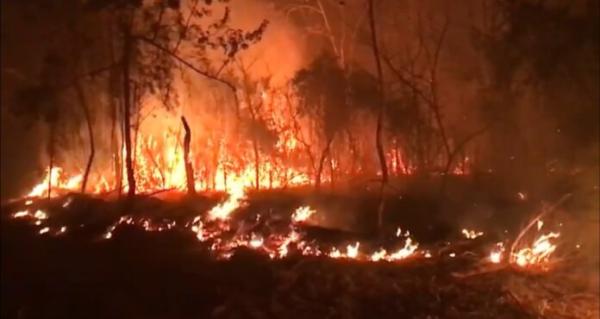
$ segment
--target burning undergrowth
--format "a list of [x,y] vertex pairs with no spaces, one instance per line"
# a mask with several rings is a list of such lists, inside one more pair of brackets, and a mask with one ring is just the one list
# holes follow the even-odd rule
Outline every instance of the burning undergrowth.
[[[566,265],[586,264],[587,257],[580,250],[582,243],[569,242],[554,211],[570,197],[566,195],[553,205],[547,205],[521,228],[500,232],[475,226],[446,228],[438,224],[441,219],[431,217],[425,224],[434,237],[416,226],[423,221],[413,222],[407,220],[381,232],[370,232],[356,212],[375,211],[376,201],[369,200],[366,191],[359,200],[340,194],[328,196],[315,194],[302,190],[252,191],[242,183],[231,183],[226,192],[203,193],[188,197],[174,190],[119,199],[117,194],[89,195],[56,191],[53,197],[35,195],[35,189],[27,197],[3,205],[4,221],[30,235],[30,240],[57,242],[82,241],[92,251],[101,247],[126,245],[130,239],[152,251],[166,245],[182,246],[168,249],[192,251],[213,263],[235,267],[242,264],[250,268],[242,273],[256,271],[278,282],[281,290],[298,289],[303,299],[328,293],[304,283],[307,277],[337,285],[351,297],[364,286],[378,294],[399,294],[407,288],[434,299],[423,302],[424,312],[455,311],[457,316],[468,308],[462,298],[473,298],[474,291],[491,288],[492,317],[506,311],[529,316],[551,313],[557,318],[566,304],[549,300],[555,288],[551,283],[560,281]],[[210,310],[216,316],[256,310],[240,305],[237,294],[232,294],[224,304],[216,305]],[[579,304],[578,312],[584,318],[592,316],[597,300],[587,293],[574,297]],[[418,278],[406,278],[407,274],[395,274],[393,287],[379,287],[384,281],[380,272],[417,272]],[[393,202],[407,200],[393,195],[388,201],[388,209],[399,209]],[[534,293],[526,287],[531,280],[542,288]],[[442,297],[456,300],[452,306],[438,304]],[[412,309],[397,307],[389,313],[412,313]],[[234,275],[242,286],[253,280]],[[291,302],[288,296],[277,295],[283,305]],[[441,277],[426,283],[421,281],[424,276]],[[303,267],[320,268],[316,273]],[[338,278],[337,270],[345,274]],[[372,279],[379,284],[366,283]],[[322,314],[323,309],[312,309]],[[443,317],[454,316],[444,312]],[[172,251],[168,255],[183,253]],[[578,285],[569,281],[565,285]]]
[[[383,317],[400,314],[425,317],[429,314],[444,317],[535,317],[564,318],[566,312],[577,313],[579,318],[593,318],[598,303],[591,293],[589,283],[574,271],[585,257],[561,238],[559,226],[553,223],[550,214],[538,215],[514,237],[497,238],[483,229],[463,228],[450,238],[435,241],[427,240],[405,227],[399,227],[382,237],[358,231],[325,228],[318,222],[328,215],[322,206],[306,202],[305,198],[280,192],[272,196],[270,209],[266,194],[241,192],[177,198],[165,193],[162,198],[143,196],[131,201],[112,200],[75,194],[51,198],[25,199],[3,206],[3,246],[6,238],[20,241],[19,254],[38,254],[41,246],[51,250],[50,257],[64,260],[59,263],[78,268],[83,261],[73,261],[74,256],[88,256],[97,262],[108,263],[118,270],[125,263],[134,263],[144,275],[136,274],[134,278],[151,276],[153,285],[187,285],[178,273],[198,273],[196,294],[205,301],[196,310],[179,304],[176,311],[189,311],[221,318],[262,314],[280,316],[294,309],[292,317],[325,316],[332,313],[360,314],[368,310],[361,305],[387,305],[377,311]],[[114,248],[128,255],[115,259]],[[121,285],[117,279],[110,279],[115,286]],[[147,298],[160,298],[149,293]]]
[[[355,225],[347,224],[343,227],[336,227],[327,208],[337,205],[309,204],[300,197],[280,192],[261,198],[260,193],[252,193],[258,200],[250,199],[246,189],[242,184],[234,184],[226,194],[214,193],[202,196],[182,197],[177,192],[154,196],[139,196],[137,200],[103,199],[97,196],[90,196],[73,193],[49,198],[29,197],[6,205],[3,210],[11,219],[24,221],[32,225],[40,236],[63,236],[86,229],[85,233],[92,234],[99,240],[111,240],[122,227],[133,227],[149,232],[175,231],[192,235],[218,259],[228,259],[238,248],[249,248],[276,260],[294,255],[352,259],[361,261],[378,262],[382,261],[395,262],[407,259],[419,259],[446,256],[452,258],[463,252],[474,253],[467,248],[472,242],[485,243],[487,251],[478,252],[480,259],[492,264],[501,264],[528,271],[548,271],[565,255],[560,244],[562,223],[553,222],[546,226],[543,218],[570,196],[565,196],[552,207],[546,207],[512,239],[506,229],[502,237],[491,236],[480,230],[461,228],[460,233],[446,238],[443,234],[434,239],[424,237],[427,245],[421,245],[406,226],[399,225],[392,231],[374,233],[366,232]],[[350,220],[355,214],[348,210],[344,219]],[[579,250],[581,243],[569,244]],[[435,220],[431,220],[429,228],[435,225]]]

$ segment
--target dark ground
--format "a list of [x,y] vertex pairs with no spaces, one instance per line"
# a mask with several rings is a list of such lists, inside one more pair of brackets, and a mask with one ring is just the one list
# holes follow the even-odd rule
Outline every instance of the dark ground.
[[453,280],[449,272],[460,267],[461,261],[443,262],[408,262],[402,265],[381,263],[377,264],[304,257],[278,261],[272,261],[251,252],[242,251],[227,261],[216,261],[206,256],[198,243],[190,236],[173,233],[146,233],[128,229],[118,234],[114,240],[93,242],[66,237],[42,239],[25,226],[4,222],[2,229],[2,318],[305,318],[528,318],[525,312],[513,304],[503,291],[501,281],[503,275],[465,280]]
[[[436,255],[431,259],[418,259],[395,263],[380,262],[376,263],[297,256],[281,260],[273,260],[249,250],[240,250],[228,261],[218,261],[208,255],[206,247],[188,231],[145,232],[130,226],[119,227],[111,240],[101,240],[99,235],[119,214],[120,204],[77,197],[66,209],[59,208],[63,199],[41,204],[51,217],[48,223],[69,224],[69,231],[63,236],[41,236],[36,233],[37,228],[24,221],[5,218],[13,208],[4,205],[1,224],[2,266],[2,318],[315,318],[540,318],[538,305],[523,305],[523,299],[515,296],[515,287],[533,286],[549,281],[545,275],[532,275],[506,270],[459,279],[453,276],[453,272],[466,273],[482,260],[481,256],[459,253],[455,259]],[[276,194],[255,194],[247,207],[236,214],[243,216],[258,212],[276,215],[280,212],[290,213],[299,204],[327,202],[316,210],[329,211],[331,216],[319,221],[325,226],[341,229],[349,236],[370,238],[372,227],[365,216],[348,218],[351,213],[369,208],[371,200],[332,195],[327,199]],[[415,214],[389,214],[388,218],[412,230],[417,241],[428,247],[460,237],[453,236],[462,225],[448,223],[454,218],[422,213],[430,208],[406,197],[388,200],[389,212],[411,210]],[[204,211],[220,199],[213,197],[192,201],[164,202],[152,199],[141,200],[131,211],[133,215],[151,212],[152,218],[160,218],[165,214],[175,219],[189,217],[190,212]],[[497,240],[497,234],[491,233],[479,246],[467,249],[485,251],[486,245]],[[562,289],[577,291],[588,289],[585,283]],[[576,316],[545,316],[549,318],[583,318]],[[495,225],[500,229],[511,224],[506,222]],[[469,220],[464,211],[456,208],[462,212],[460,219]]]

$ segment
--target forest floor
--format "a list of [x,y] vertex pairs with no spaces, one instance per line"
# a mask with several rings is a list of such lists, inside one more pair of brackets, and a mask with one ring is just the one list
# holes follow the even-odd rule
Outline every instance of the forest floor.
[[[295,255],[275,260],[247,248],[239,248],[228,260],[220,260],[211,255],[206,243],[200,243],[193,233],[176,228],[160,232],[150,232],[128,225],[115,229],[110,240],[102,240],[102,234],[124,211],[121,202],[70,195],[66,197],[34,203],[35,209],[43,209],[51,217],[43,222],[56,230],[61,225],[68,225],[68,231],[61,235],[39,234],[40,225],[9,217],[24,204],[17,202],[2,207],[1,241],[2,273],[1,287],[2,318],[599,318],[598,259],[579,255],[562,262],[550,271],[533,273],[520,271],[512,267],[493,267],[482,263],[489,248],[512,224],[518,228],[518,222],[479,222],[486,235],[476,240],[466,241],[458,235],[466,220],[474,227],[476,217],[427,215],[418,212],[429,209],[408,198],[387,201],[389,210],[415,212],[398,217],[388,216],[386,220],[411,230],[416,241],[432,250],[433,258],[418,258],[392,262],[378,262]],[[236,213],[240,219],[256,214],[288,214],[300,204],[309,204],[329,213],[317,220],[317,227],[304,229],[322,242],[348,243],[354,240],[384,242],[373,234],[372,215],[356,213],[373,209],[373,200],[354,196],[330,195],[329,199],[277,193],[260,193],[252,195],[246,206]],[[205,211],[223,200],[218,193],[192,200],[181,198],[143,198],[127,208],[128,214],[143,214],[153,219],[169,218],[183,220],[200,211]],[[527,205],[523,205],[514,212],[532,209]]]

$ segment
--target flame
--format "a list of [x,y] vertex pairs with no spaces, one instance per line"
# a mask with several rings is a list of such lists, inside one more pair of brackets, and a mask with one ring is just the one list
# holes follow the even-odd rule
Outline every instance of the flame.
[[59,180],[62,172],[62,168],[58,167],[54,167],[50,170],[46,169],[46,174],[43,179],[39,184],[35,185],[31,191],[27,196],[30,197],[39,197],[47,195],[48,191],[49,183],[50,181],[51,186],[59,186]]
[[304,222],[310,218],[310,217],[316,213],[316,210],[311,209],[309,206],[303,206],[296,209],[292,216],[292,221],[295,223],[299,223]]
[[[301,113],[302,95],[285,88],[257,87],[250,99],[241,102],[240,109],[246,112],[254,108],[261,123],[269,134],[268,142],[258,148],[249,146],[255,141],[243,130],[222,128],[224,122],[210,123],[210,116],[202,117],[203,123],[193,123],[195,141],[191,140],[189,160],[194,170],[192,183],[197,189],[227,191],[240,186],[262,188],[284,188],[290,186],[308,185],[315,181],[314,153],[324,141],[318,125]],[[140,193],[151,193],[163,190],[183,191],[187,188],[186,160],[182,143],[184,133],[179,118],[162,112],[151,97],[139,105],[138,116],[149,121],[137,124],[131,148],[136,190]],[[329,163],[331,172],[322,174],[321,182],[354,178],[358,174],[376,174],[377,167],[367,159],[369,150],[362,146],[368,127],[365,122],[352,120],[348,127],[354,131],[348,145],[334,143]],[[129,190],[124,162],[127,151],[123,148],[96,158],[88,177],[86,191],[95,194],[99,194],[117,190],[121,192]],[[29,197],[58,196],[67,192],[79,190],[83,182],[82,170],[56,166],[39,177],[41,182],[29,191]],[[402,144],[395,137],[389,141],[392,145],[384,155],[391,173],[401,175],[414,173],[420,169],[413,155],[401,149]],[[472,160],[467,155],[449,170],[449,174],[469,174]],[[431,165],[444,167],[446,160],[444,154],[431,159]],[[352,156],[340,156],[338,151],[350,145]],[[179,94],[183,102],[192,104],[198,101],[185,101],[187,94]],[[175,113],[182,114],[184,108],[180,108]],[[260,102],[260,107],[252,104]],[[99,151],[106,148],[98,147]]]
[[339,258],[343,257],[343,256],[339,250],[340,249],[338,249],[334,247],[328,255],[329,257],[334,258]]
[[348,245],[346,249],[346,256],[349,258],[356,258],[358,255],[359,248],[360,244],[361,243],[357,242],[353,245]]
[[[404,246],[393,252],[389,252],[382,248],[372,253],[365,253],[360,250],[361,242],[346,245],[343,249],[332,247],[329,252],[325,252],[318,244],[303,240],[302,235],[296,228],[298,222],[306,220],[317,212],[307,206],[298,207],[294,212],[294,222],[290,223],[288,233],[280,234],[276,233],[268,236],[254,232],[247,235],[243,233],[236,234],[233,238],[222,236],[231,229],[230,215],[236,208],[240,207],[245,195],[243,183],[230,184],[229,197],[223,202],[217,205],[207,213],[206,218],[210,221],[218,221],[218,223],[211,222],[205,223],[202,215],[197,216],[183,226],[195,234],[198,240],[204,242],[211,241],[210,249],[218,258],[228,258],[232,256],[234,250],[239,247],[247,247],[266,254],[272,259],[288,257],[292,248],[299,254],[307,256],[319,256],[324,255],[330,258],[340,258],[371,261],[397,261],[410,257],[416,252],[418,244],[413,242],[408,231],[399,231],[399,236],[405,236]],[[178,224],[172,220],[154,220],[144,217],[136,217],[127,215],[121,217],[104,231],[102,238],[108,240],[113,238],[116,230],[121,225],[131,225],[150,232],[174,229]],[[51,232],[51,228],[42,224],[50,218],[47,213],[42,210],[31,211],[25,210],[12,214],[12,218],[30,218],[35,221],[35,225],[40,225],[39,234],[45,234]],[[67,226],[62,226],[53,232],[54,235],[64,234],[67,230]],[[68,198],[62,206],[66,207],[65,203],[71,203]]]
[[250,241],[249,242],[249,246],[256,249],[256,248],[260,248],[263,245],[264,241],[262,237],[254,234],[252,234],[252,237]]
[[413,244],[411,238],[407,238],[405,242],[405,246],[389,256],[388,260],[390,261],[394,261],[404,259],[411,256],[416,250],[418,248],[418,244],[416,243]]
[[511,256],[511,262],[512,262],[521,267],[526,267],[538,264],[544,264],[548,262],[550,257],[557,247],[551,240],[559,237],[561,233],[553,232],[541,235],[537,238],[530,247],[521,248]]
[[232,187],[229,190],[229,195],[228,199],[224,202],[214,207],[209,211],[208,215],[210,219],[217,220],[223,220],[228,219],[231,213],[236,209],[240,207],[241,203],[245,196],[244,186],[242,182],[237,182],[230,186]]
[[381,248],[381,249],[377,251],[371,255],[371,260],[376,262],[382,260],[386,257],[387,253],[387,252],[385,249]]

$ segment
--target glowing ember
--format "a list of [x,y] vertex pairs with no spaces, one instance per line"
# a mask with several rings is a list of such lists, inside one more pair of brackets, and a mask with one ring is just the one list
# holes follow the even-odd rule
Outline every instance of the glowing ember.
[[504,245],[502,242],[498,242],[500,243],[497,243],[493,250],[491,252],[489,256],[489,261],[493,263],[499,263],[502,261],[504,250],[505,250]]
[[396,237],[409,237],[410,235],[410,231],[408,230],[406,230],[404,234],[402,234],[402,230],[399,226],[396,231]]
[[387,252],[385,249],[381,248],[380,250],[372,254],[371,259],[371,260],[376,262],[382,260],[386,257]]
[[65,208],[69,206],[73,201],[73,198],[71,197],[69,197],[62,205],[63,208]]
[[39,230],[39,234],[44,234],[48,232],[49,232],[50,228],[49,230],[49,227],[45,227]]
[[43,220],[48,218],[48,216],[45,212],[41,210],[38,210],[34,213],[33,217],[39,220]]
[[251,239],[249,243],[252,248],[258,248],[262,246],[264,242],[263,238],[259,236],[253,234]]
[[12,215],[14,219],[15,218],[20,218],[24,217],[29,216],[29,212],[27,211],[19,211],[17,212]]
[[355,245],[349,245],[347,246],[346,255],[349,258],[355,258],[358,256],[358,252],[360,244],[359,242],[356,242]]
[[472,230],[462,229],[462,234],[468,239],[475,239],[483,235],[484,234],[483,232],[479,232]]
[[296,209],[292,216],[292,221],[295,223],[299,223],[303,222],[307,220],[313,215],[316,213],[316,210],[311,209],[309,206],[303,206]]
[[329,257],[334,258],[341,258],[342,256],[341,252],[336,248],[332,248],[331,252],[329,253]]

